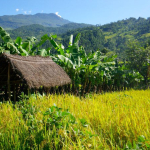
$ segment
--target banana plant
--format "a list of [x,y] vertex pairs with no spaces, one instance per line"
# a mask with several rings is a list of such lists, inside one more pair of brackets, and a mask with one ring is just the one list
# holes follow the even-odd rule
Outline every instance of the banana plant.
[[[77,91],[83,95],[88,92],[92,91],[99,92],[103,90],[113,90],[120,89],[126,87],[132,87],[137,86],[137,84],[143,79],[139,72],[132,70],[125,65],[120,63],[120,65],[116,59],[118,57],[115,55],[109,57],[105,55],[99,51],[92,52],[87,54],[83,46],[79,46],[79,41],[81,36],[80,32],[74,39],[72,34],[70,37],[69,43],[66,49],[62,44],[58,44],[54,39],[58,36],[54,35],[47,36],[47,34],[41,37],[41,40],[37,43],[35,37],[27,38],[24,42],[19,36],[14,42],[8,33],[4,29],[0,27],[0,35],[3,41],[0,45],[0,53],[7,52],[11,54],[18,54],[23,56],[34,55],[49,56],[67,72],[70,77],[72,81],[71,89],[72,88],[72,93],[76,93]],[[46,49],[39,49],[48,39],[57,52],[54,54],[51,53],[51,48],[49,47]]]
[[72,80],[72,85],[73,89],[71,90],[81,90],[82,95],[83,94],[87,92],[85,91],[89,91],[94,87],[102,86],[103,82],[106,82],[111,81],[112,77],[111,71],[115,68],[115,61],[114,61],[117,56],[108,57],[102,54],[100,51],[92,52],[90,54],[86,54],[86,52],[82,46],[79,46],[79,42],[81,34],[79,33],[76,37],[74,41],[73,39],[73,35],[70,36],[69,44],[67,48],[65,50],[63,46],[58,44],[54,41],[52,37],[50,39],[48,36],[44,36],[47,37],[44,39],[49,39],[54,47],[57,51],[57,55],[53,56],[54,61],[63,67],[64,69],[68,74]]
[[14,44],[14,43],[11,38],[9,34],[1,27],[0,28],[0,35],[3,41],[1,44],[1,48],[2,47],[1,49],[4,49],[0,51],[2,52],[0,53],[5,52],[13,54],[17,53],[20,54],[19,50],[17,48]]
[[21,37],[17,37],[15,41],[13,41],[8,33],[1,27],[0,28],[0,35],[3,41],[0,46],[2,47],[0,51],[1,53],[6,52],[12,54],[18,54],[23,56],[34,55],[37,48],[36,44],[35,46],[36,38],[34,37],[28,38],[23,42]]

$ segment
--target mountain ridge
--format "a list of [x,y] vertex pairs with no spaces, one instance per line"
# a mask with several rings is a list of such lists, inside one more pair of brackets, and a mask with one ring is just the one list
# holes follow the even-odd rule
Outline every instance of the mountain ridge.
[[45,14],[47,13],[36,13],[38,14],[31,15],[27,14],[29,15],[20,14],[16,15],[8,15],[0,16],[0,26],[4,28],[5,29],[15,29],[20,27],[23,26],[35,24],[39,24],[47,27],[59,27],[65,24],[72,23],[71,21],[64,19],[53,13]]

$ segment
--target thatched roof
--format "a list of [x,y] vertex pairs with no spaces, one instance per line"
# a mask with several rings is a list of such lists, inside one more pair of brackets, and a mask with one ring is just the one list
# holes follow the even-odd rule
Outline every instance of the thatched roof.
[[5,85],[7,84],[8,72],[8,65],[10,62],[10,83],[15,83],[20,82],[18,83],[24,82],[31,88],[38,88],[42,86],[48,88],[56,86],[60,86],[62,85],[69,84],[71,81],[69,77],[61,67],[54,62],[52,60],[50,57],[30,56],[24,56],[14,55],[3,53],[5,54],[0,55],[0,87],[1,85]]

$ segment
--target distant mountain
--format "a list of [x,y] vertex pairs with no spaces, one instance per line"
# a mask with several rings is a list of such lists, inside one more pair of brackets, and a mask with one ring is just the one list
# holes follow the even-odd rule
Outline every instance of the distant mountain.
[[38,39],[39,39],[45,34],[55,34],[59,35],[68,32],[66,31],[70,31],[80,28],[80,29],[83,28],[87,27],[92,26],[92,25],[81,23],[70,23],[63,25],[59,27],[45,27],[41,25],[37,24],[30,25],[26,26],[23,26],[13,30],[8,30],[6,31],[10,34],[11,38],[15,39],[19,36],[24,39],[27,39],[25,38],[33,36],[36,37]]
[[22,26],[32,25],[33,24],[37,24],[42,25],[48,27],[59,27],[65,24],[71,23],[71,22],[60,17],[53,13],[48,14],[42,13],[37,13],[39,14],[31,15],[25,15],[21,14],[17,15],[8,15],[0,16],[0,26],[4,28],[5,29],[14,29],[18,28]]

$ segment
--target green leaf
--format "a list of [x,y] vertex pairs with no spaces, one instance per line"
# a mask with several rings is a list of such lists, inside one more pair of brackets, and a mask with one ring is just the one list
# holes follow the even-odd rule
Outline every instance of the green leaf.
[[57,39],[57,35],[51,35],[51,37],[55,39],[56,37]]
[[37,45],[37,47],[39,47],[46,42],[49,38],[50,37],[46,34],[42,36],[40,41]]
[[3,38],[3,40],[6,42],[4,43],[10,42],[10,36],[9,35],[5,35]]
[[80,121],[83,127],[87,127],[88,125],[87,121],[84,119],[80,119]]
[[74,41],[75,42],[73,43],[78,45],[81,35],[81,33],[78,33]]
[[38,50],[38,55],[43,56],[47,56],[47,51],[44,49],[40,49],[42,50]]
[[12,41],[10,36],[1,26],[0,28],[0,35],[3,40],[5,43],[10,42]]
[[63,112],[62,113],[63,118],[64,117],[69,115],[70,113],[66,111],[65,111]]
[[28,56],[29,55],[28,52],[21,47],[19,48],[21,52],[22,57],[23,56]]
[[62,61],[64,65],[70,68],[74,68],[72,67],[74,66],[71,60],[66,57],[62,55],[58,55],[58,58]]
[[29,42],[25,42],[21,45],[23,46],[21,47],[27,51],[29,51],[29,46],[30,46]]
[[17,48],[14,44],[14,43],[7,42],[7,46],[10,50],[11,53],[16,53],[20,54],[19,50]]
[[145,136],[142,135],[138,137],[138,142],[145,142]]
[[54,47],[55,49],[59,48],[59,45],[54,41],[52,37],[49,37],[50,44],[51,43]]
[[22,43],[22,38],[21,37],[17,37],[17,40],[16,38],[15,43],[17,43],[19,45],[23,44]]

